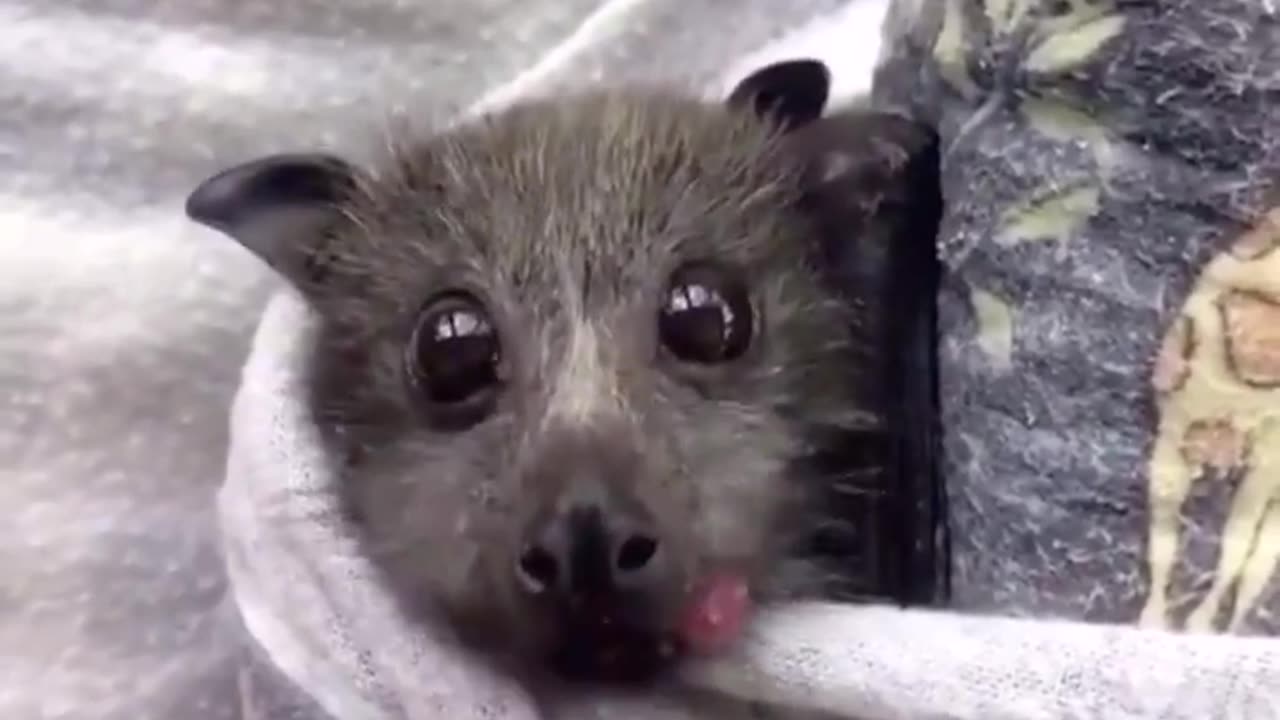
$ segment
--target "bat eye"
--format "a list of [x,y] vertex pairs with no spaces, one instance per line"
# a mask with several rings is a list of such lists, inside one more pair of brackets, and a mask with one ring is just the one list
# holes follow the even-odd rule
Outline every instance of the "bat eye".
[[406,352],[406,365],[410,382],[433,423],[446,429],[460,430],[479,423],[492,411],[498,388],[502,381],[500,369],[501,351],[498,335],[483,304],[471,294],[450,291],[429,302],[420,315]]
[[753,312],[745,286],[725,270],[706,264],[691,264],[678,269],[672,276],[658,320],[659,337],[662,344],[677,359],[688,363],[711,364],[728,362],[741,356],[749,346],[753,330]]

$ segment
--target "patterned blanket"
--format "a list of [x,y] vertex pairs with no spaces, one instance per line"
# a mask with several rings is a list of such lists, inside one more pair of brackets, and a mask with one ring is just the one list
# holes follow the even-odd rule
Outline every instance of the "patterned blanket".
[[885,33],[893,52],[876,74],[876,100],[937,124],[942,137],[946,216],[939,248],[948,274],[940,298],[943,419],[953,547],[953,599],[958,608],[1245,633],[1280,633],[1280,141],[1280,8],[1268,0],[986,0],[900,0],[892,5]]

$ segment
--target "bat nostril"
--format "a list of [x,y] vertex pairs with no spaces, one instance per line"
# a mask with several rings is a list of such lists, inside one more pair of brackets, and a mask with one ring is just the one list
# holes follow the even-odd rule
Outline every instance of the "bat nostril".
[[657,553],[658,545],[657,540],[649,536],[641,534],[635,534],[627,538],[620,546],[615,561],[616,568],[622,572],[636,572],[644,569]]
[[559,574],[559,564],[554,555],[544,548],[538,545],[531,545],[520,556],[517,563],[517,575],[529,591],[537,593],[545,591],[555,585]]

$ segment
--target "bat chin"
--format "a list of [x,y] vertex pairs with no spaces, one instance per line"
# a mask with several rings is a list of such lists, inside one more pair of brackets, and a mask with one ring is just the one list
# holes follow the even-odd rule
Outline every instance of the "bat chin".
[[673,626],[661,628],[625,621],[625,615],[613,614],[607,605],[579,609],[562,623],[551,656],[551,665],[557,674],[568,681],[601,684],[645,684],[659,680],[685,658],[716,655],[731,647],[741,636],[750,616],[751,602],[746,579],[738,574],[722,572],[707,575],[693,588]]
[[556,674],[564,681],[575,684],[630,686],[642,686],[655,683],[667,675],[684,654],[682,644],[674,634],[627,627],[589,628],[578,627],[567,630],[562,640],[554,649],[551,658],[551,665]]

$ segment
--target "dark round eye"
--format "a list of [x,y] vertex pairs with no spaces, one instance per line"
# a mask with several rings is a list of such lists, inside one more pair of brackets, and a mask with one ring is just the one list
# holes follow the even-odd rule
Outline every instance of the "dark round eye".
[[672,277],[659,318],[659,336],[662,343],[675,357],[683,361],[704,364],[728,362],[741,356],[749,346],[753,329],[752,310],[746,288],[726,271],[709,265],[697,264],[681,268]]
[[483,305],[471,295],[457,292],[442,295],[427,305],[420,317],[407,349],[406,361],[409,377],[427,407],[443,425],[468,426],[480,421],[491,410],[493,397],[501,381],[499,367],[501,357],[498,336]]

